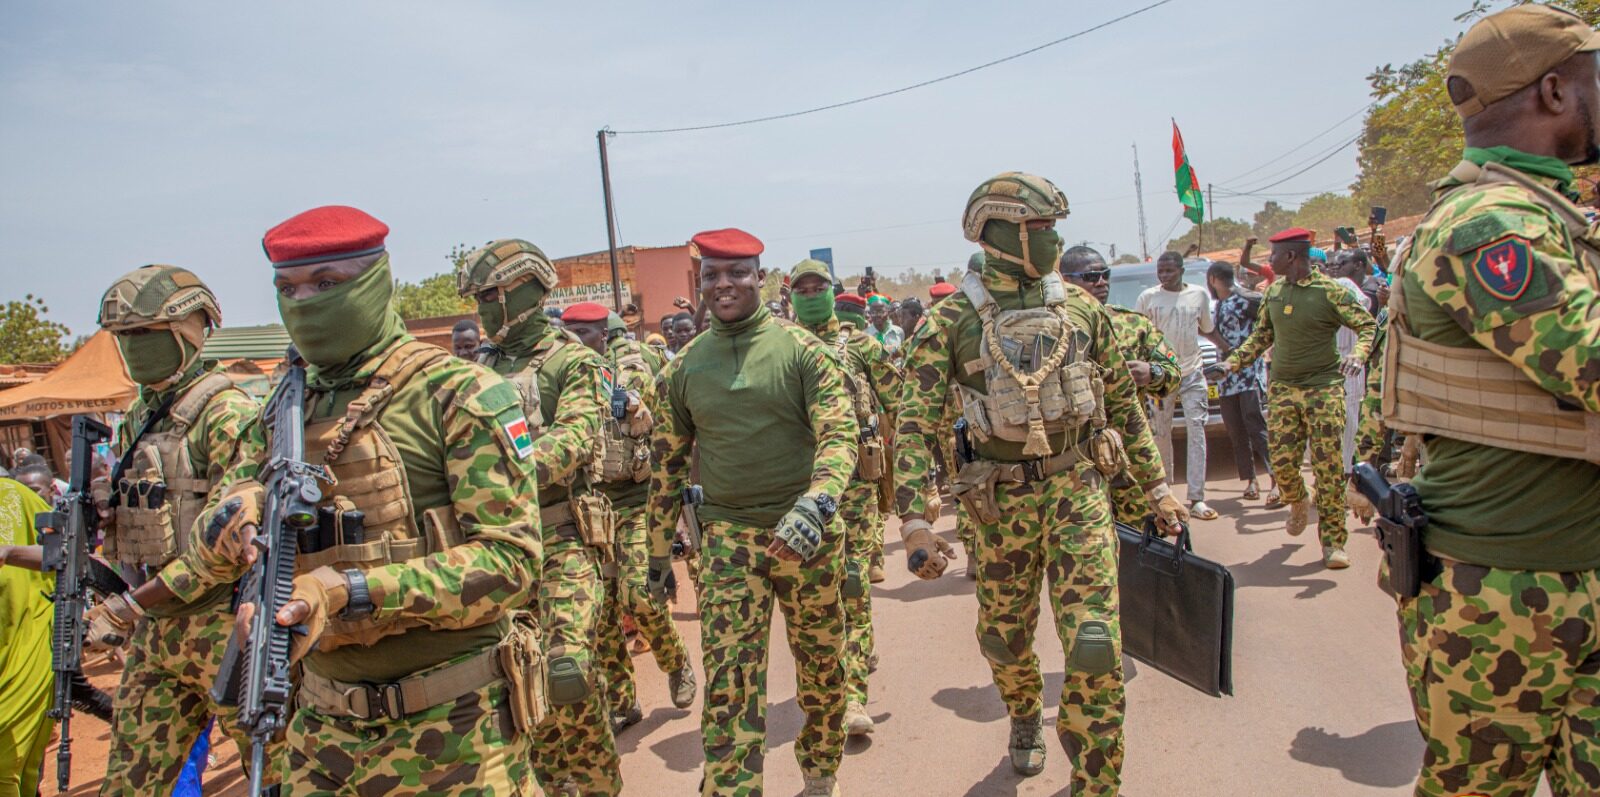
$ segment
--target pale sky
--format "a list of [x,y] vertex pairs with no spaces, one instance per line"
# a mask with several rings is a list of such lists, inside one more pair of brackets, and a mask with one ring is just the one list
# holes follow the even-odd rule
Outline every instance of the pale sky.
[[[261,233],[296,212],[322,204],[355,204],[391,225],[389,248],[397,277],[411,281],[444,270],[451,245],[523,236],[556,257],[605,248],[605,229],[594,132],[714,123],[792,111],[888,90],[966,68],[1099,24],[1150,1],[679,3],[353,2],[322,3],[0,2],[0,271],[7,299],[39,293],[75,335],[92,331],[97,301],[112,278],[147,262],[192,268],[218,293],[228,325],[277,320]],[[1074,212],[1060,227],[1066,239],[1138,252],[1131,144],[1140,146],[1151,248],[1159,247],[1180,211],[1173,189],[1169,116],[1178,119],[1200,180],[1250,192],[1359,133],[1359,115],[1272,166],[1257,168],[1368,103],[1366,76],[1377,64],[1409,62],[1458,33],[1467,0],[1178,0],[1113,26],[997,67],[897,96],[812,116],[715,131],[612,138],[612,172],[623,244],[675,245],[702,229],[740,226],[766,241],[765,266],[786,268],[814,247],[831,246],[842,272],[961,265],[975,248],[961,237],[960,216],[967,194],[986,177],[1011,168],[1046,175],[1065,190]],[[1357,174],[1353,147],[1270,191],[1291,207],[1304,192],[1343,187]],[[1217,214],[1249,217],[1265,198],[1219,199]]]

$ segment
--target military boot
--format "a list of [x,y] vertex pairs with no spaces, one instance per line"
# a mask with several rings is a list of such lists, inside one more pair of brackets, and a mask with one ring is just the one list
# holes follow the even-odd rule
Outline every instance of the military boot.
[[635,702],[630,705],[611,712],[611,723],[614,736],[621,733],[625,729],[642,721],[642,710],[639,703]]
[[1349,567],[1351,563],[1349,556],[1342,548],[1335,547],[1328,549],[1325,553],[1324,561],[1326,569],[1344,569]]
[[1046,751],[1042,727],[1042,718],[1039,714],[1029,717],[1012,717],[1009,754],[1013,769],[1019,774],[1030,777],[1041,773],[1045,763]]
[[854,701],[849,701],[845,710],[843,723],[848,736],[862,736],[870,734],[875,730],[874,722],[861,703]]
[[680,669],[669,674],[669,688],[673,705],[678,708],[688,708],[693,704],[697,689],[697,683],[695,675],[690,664],[686,661]]
[[804,786],[801,797],[840,797],[840,791],[837,784],[837,776],[825,776],[819,777],[805,776],[804,781]]
[[1312,506],[1312,499],[1309,495],[1290,505],[1290,511],[1286,526],[1287,533],[1292,536],[1297,536],[1303,533],[1309,522]]

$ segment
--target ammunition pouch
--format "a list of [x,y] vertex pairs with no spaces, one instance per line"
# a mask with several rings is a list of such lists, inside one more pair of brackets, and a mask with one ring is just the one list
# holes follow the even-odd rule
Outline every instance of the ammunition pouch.
[[534,616],[527,612],[518,612],[512,616],[512,631],[497,649],[500,665],[508,683],[513,721],[519,734],[529,734],[549,714],[548,683],[548,670],[542,644],[542,633]]
[[1113,480],[1126,470],[1129,463],[1120,433],[1113,429],[1108,428],[1099,430],[1090,437],[1091,456],[1096,470],[1103,476]]
[[648,480],[650,471],[650,445],[648,436],[634,437],[625,434],[620,422],[608,417],[601,435],[602,442],[597,445],[596,464],[601,481],[612,483],[641,483]]
[[616,515],[607,496],[598,492],[590,495],[570,496],[568,500],[539,510],[543,528],[559,536],[577,539],[595,550],[598,560],[603,563],[612,561],[616,547]]
[[862,481],[875,482],[883,477],[885,466],[885,450],[882,438],[875,434],[860,442],[858,449],[858,456],[856,474]]
[[324,677],[301,667],[298,692],[299,705],[338,719],[373,721],[384,718],[397,720],[453,701],[506,678],[499,648],[488,648],[460,662],[449,664],[390,683],[348,683]]

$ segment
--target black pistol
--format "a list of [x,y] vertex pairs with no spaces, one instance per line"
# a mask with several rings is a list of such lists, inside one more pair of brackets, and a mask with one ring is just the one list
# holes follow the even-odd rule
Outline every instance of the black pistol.
[[1413,598],[1420,593],[1421,584],[1439,574],[1440,564],[1424,547],[1422,533],[1428,521],[1415,488],[1407,483],[1392,485],[1367,462],[1355,464],[1353,477],[1357,490],[1373,504],[1377,513],[1376,522],[1380,544],[1387,562],[1390,589],[1398,597]]

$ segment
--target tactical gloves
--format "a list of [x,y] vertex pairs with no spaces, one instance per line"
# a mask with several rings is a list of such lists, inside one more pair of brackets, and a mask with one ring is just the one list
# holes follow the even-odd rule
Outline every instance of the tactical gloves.
[[145,611],[127,592],[120,595],[112,595],[89,610],[84,616],[88,624],[85,640],[91,650],[106,650],[118,647],[127,642],[138,620],[145,616]]
[[906,548],[908,569],[920,578],[926,580],[936,579],[944,572],[949,561],[955,559],[955,551],[951,545],[934,534],[930,523],[922,519],[902,520],[901,529],[902,538]]
[[826,522],[823,511],[811,496],[803,496],[797,500],[795,505],[780,521],[775,531],[775,537],[796,554],[801,562],[809,561],[815,556],[821,544]]
[[1172,494],[1169,486],[1163,482],[1156,487],[1147,491],[1146,496],[1156,520],[1157,529],[1165,536],[1180,531],[1182,525],[1189,520],[1189,513]]
[[330,618],[336,617],[344,610],[349,598],[349,585],[344,575],[330,567],[324,566],[294,578],[291,598],[274,622],[283,618],[285,613],[294,611],[294,601],[302,601],[309,608],[298,624],[304,627],[303,633],[298,632],[291,635],[290,662],[298,661],[310,651],[327,628]]

